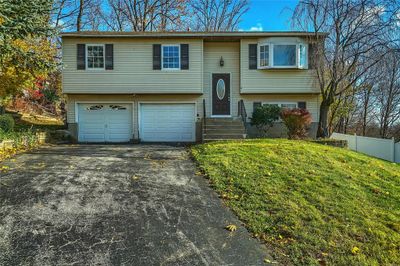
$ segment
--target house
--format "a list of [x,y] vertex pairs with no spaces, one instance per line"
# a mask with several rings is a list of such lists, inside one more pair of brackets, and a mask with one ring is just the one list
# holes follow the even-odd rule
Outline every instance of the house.
[[[314,46],[324,40],[325,34],[316,35],[307,32],[67,32],[62,34],[63,71],[62,86],[67,99],[67,123],[72,134],[79,142],[127,142],[131,141],[156,142],[191,142],[210,139],[240,138],[257,134],[248,122],[254,108],[263,104],[276,104],[288,108],[307,108],[312,114],[314,123],[310,134],[315,134],[319,113],[319,95],[313,63],[312,51]],[[276,126],[275,134],[283,134],[282,127]]]

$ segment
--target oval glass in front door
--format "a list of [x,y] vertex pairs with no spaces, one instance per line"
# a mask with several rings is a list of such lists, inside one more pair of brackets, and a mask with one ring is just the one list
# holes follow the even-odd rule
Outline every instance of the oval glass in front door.
[[213,73],[212,76],[212,115],[219,116],[227,116],[231,115],[230,112],[230,73]]
[[217,97],[221,100],[225,97],[225,83],[223,79],[219,79],[217,83],[216,90]]

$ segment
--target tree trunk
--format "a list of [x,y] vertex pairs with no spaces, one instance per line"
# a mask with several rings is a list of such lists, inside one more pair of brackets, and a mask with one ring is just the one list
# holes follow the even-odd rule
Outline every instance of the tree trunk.
[[84,0],[80,0],[79,11],[78,15],[77,16],[76,30],[79,31],[81,30],[82,24],[81,26],[83,13],[84,4]]
[[328,116],[330,104],[329,105],[326,101],[322,101],[320,108],[320,114],[318,127],[317,136],[319,138],[325,138],[329,137],[328,122]]
[[5,113],[5,107],[2,105],[0,105],[0,115],[6,114]]

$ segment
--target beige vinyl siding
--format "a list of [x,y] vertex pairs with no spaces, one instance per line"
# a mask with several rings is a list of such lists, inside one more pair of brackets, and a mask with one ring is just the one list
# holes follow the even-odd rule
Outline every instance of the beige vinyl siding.
[[249,69],[248,50],[248,45],[252,43],[258,43],[259,39],[241,39],[241,54],[240,59],[241,83],[240,85],[242,94],[263,93],[319,93],[316,83],[315,71],[311,70],[290,69],[290,70],[269,69],[251,70]]
[[[63,93],[88,93],[107,94],[118,93],[122,94],[139,93],[180,93],[184,94],[191,93],[202,93],[202,78],[203,40],[193,39],[143,39],[125,38],[121,39],[91,38],[64,38],[62,51],[63,53]],[[105,44],[109,43],[114,45],[114,70],[77,70],[76,64],[77,56],[77,43],[90,44]],[[180,44],[182,43],[189,44],[189,70],[153,70],[152,44]]]
[[[239,62],[240,42],[204,42],[204,94],[203,96],[206,100],[206,110],[207,116],[211,116],[212,106],[212,73],[229,73],[231,78],[231,116],[237,116],[237,103],[240,97],[239,90],[240,75],[239,70]],[[224,66],[220,67],[220,60],[222,56],[224,62]]]
[[319,108],[320,104],[318,95],[308,95],[304,94],[290,95],[277,95],[272,94],[270,95],[241,95],[242,100],[243,99],[248,117],[251,117],[253,110],[253,102],[260,102],[264,103],[271,102],[296,102],[294,103],[305,101],[307,110],[311,113],[314,122],[318,122],[319,118]]

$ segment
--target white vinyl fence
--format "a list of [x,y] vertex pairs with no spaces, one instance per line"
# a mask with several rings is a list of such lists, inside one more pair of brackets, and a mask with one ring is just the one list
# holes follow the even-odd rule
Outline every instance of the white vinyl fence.
[[333,133],[331,136],[332,139],[347,140],[349,149],[362,153],[368,154],[368,155],[379,158],[389,161],[393,162],[400,163],[400,142],[395,143],[394,139],[383,139],[377,138],[365,137],[354,135],[349,135],[338,133]]

